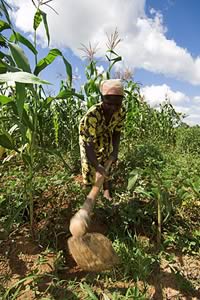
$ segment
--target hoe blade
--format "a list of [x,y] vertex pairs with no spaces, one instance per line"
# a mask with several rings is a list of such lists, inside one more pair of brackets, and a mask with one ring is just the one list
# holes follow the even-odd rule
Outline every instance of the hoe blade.
[[88,233],[81,237],[70,237],[68,240],[68,245],[70,252],[77,264],[82,270],[91,271],[102,271],[107,270],[111,268],[115,265],[120,263],[119,259],[114,249],[113,249],[111,241],[103,235],[99,233]]

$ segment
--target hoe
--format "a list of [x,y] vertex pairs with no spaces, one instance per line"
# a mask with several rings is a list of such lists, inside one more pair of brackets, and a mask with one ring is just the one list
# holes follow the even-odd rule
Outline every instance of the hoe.
[[[113,248],[110,240],[102,234],[98,233],[87,233],[90,222],[92,213],[97,197],[102,186],[104,180],[104,176],[96,176],[95,184],[94,184],[83,205],[75,215],[71,219],[69,228],[72,235],[68,240],[68,246],[71,253],[78,266],[83,270],[96,272],[101,271],[107,270],[113,267],[114,265],[119,264],[119,259]],[[113,161],[109,160],[105,166],[106,171],[108,171]]]

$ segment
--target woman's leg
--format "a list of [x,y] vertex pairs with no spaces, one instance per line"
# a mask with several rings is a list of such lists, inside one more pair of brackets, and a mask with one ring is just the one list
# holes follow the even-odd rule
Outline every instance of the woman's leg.
[[106,199],[111,200],[112,200],[111,193],[111,184],[110,180],[105,180],[103,186],[103,190],[104,190],[103,194]]

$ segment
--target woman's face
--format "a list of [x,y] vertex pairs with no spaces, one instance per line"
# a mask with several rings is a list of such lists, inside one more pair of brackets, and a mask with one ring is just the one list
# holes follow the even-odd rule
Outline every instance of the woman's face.
[[112,114],[120,110],[121,106],[122,106],[123,96],[119,95],[105,95],[107,96],[103,96],[103,107],[105,112],[111,114]]

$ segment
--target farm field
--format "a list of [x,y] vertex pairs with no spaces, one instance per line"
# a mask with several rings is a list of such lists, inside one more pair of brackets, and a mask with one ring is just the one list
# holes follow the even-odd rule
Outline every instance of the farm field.
[[[162,241],[158,248],[156,237],[156,210],[154,200],[149,199],[134,192],[127,191],[124,176],[119,176],[125,168],[119,165],[114,182],[117,182],[112,204],[100,196],[94,212],[91,228],[92,231],[103,233],[113,241],[113,245],[122,261],[121,265],[110,271],[99,273],[86,273],[77,267],[70,254],[67,247],[67,239],[70,235],[69,230],[69,221],[73,214],[85,199],[85,194],[81,187],[79,174],[73,176],[60,163],[52,160],[39,173],[35,179],[37,186],[34,191],[34,236],[29,223],[29,211],[25,208],[15,217],[21,202],[23,187],[22,172],[23,164],[19,161],[1,165],[1,183],[4,187],[1,199],[1,213],[6,218],[6,211],[15,215],[11,229],[7,231],[2,226],[0,251],[1,255],[1,295],[6,299],[60,299],[174,299],[189,299],[199,299],[199,204],[190,186],[184,189],[188,191],[188,199],[183,201],[182,205],[176,205],[162,229]],[[143,185],[138,184],[138,190]],[[172,192],[171,199],[175,198]]]
[[[87,191],[83,189],[79,148],[78,126],[81,118],[88,109],[100,100],[99,85],[104,76],[98,73],[97,63],[91,48],[83,47],[87,56],[86,77],[84,85],[77,91],[73,86],[73,75],[72,66],[59,49],[51,49],[46,56],[38,61],[37,40],[33,43],[19,33],[15,31],[9,17],[9,8],[4,0],[0,0],[0,11],[1,15],[0,26],[0,298],[4,300],[24,299],[63,300],[79,300],[174,299],[200,299],[200,161],[200,126],[188,126],[184,121],[184,116],[175,110],[167,96],[157,109],[150,107],[140,94],[140,87],[129,72],[119,74],[124,83],[125,91],[124,106],[126,110],[126,118],[121,138],[119,159],[111,171],[113,200],[109,201],[100,194],[95,206],[89,231],[102,233],[110,239],[114,248],[120,259],[120,264],[107,271],[101,272],[87,272],[80,269],[72,258],[66,242],[70,236],[69,225],[70,219],[82,205],[87,195]],[[57,57],[62,59],[66,72],[66,80],[60,82],[60,89],[56,96],[49,95],[43,86],[50,84],[39,77],[42,71],[52,64]],[[123,58],[115,52],[115,46],[121,41],[116,30],[108,40],[106,78],[116,77],[114,66]],[[37,28],[43,23],[48,41],[50,37],[47,20],[40,5],[36,11],[33,23],[36,38]],[[31,51],[36,64],[32,67],[26,55],[26,50]]]

